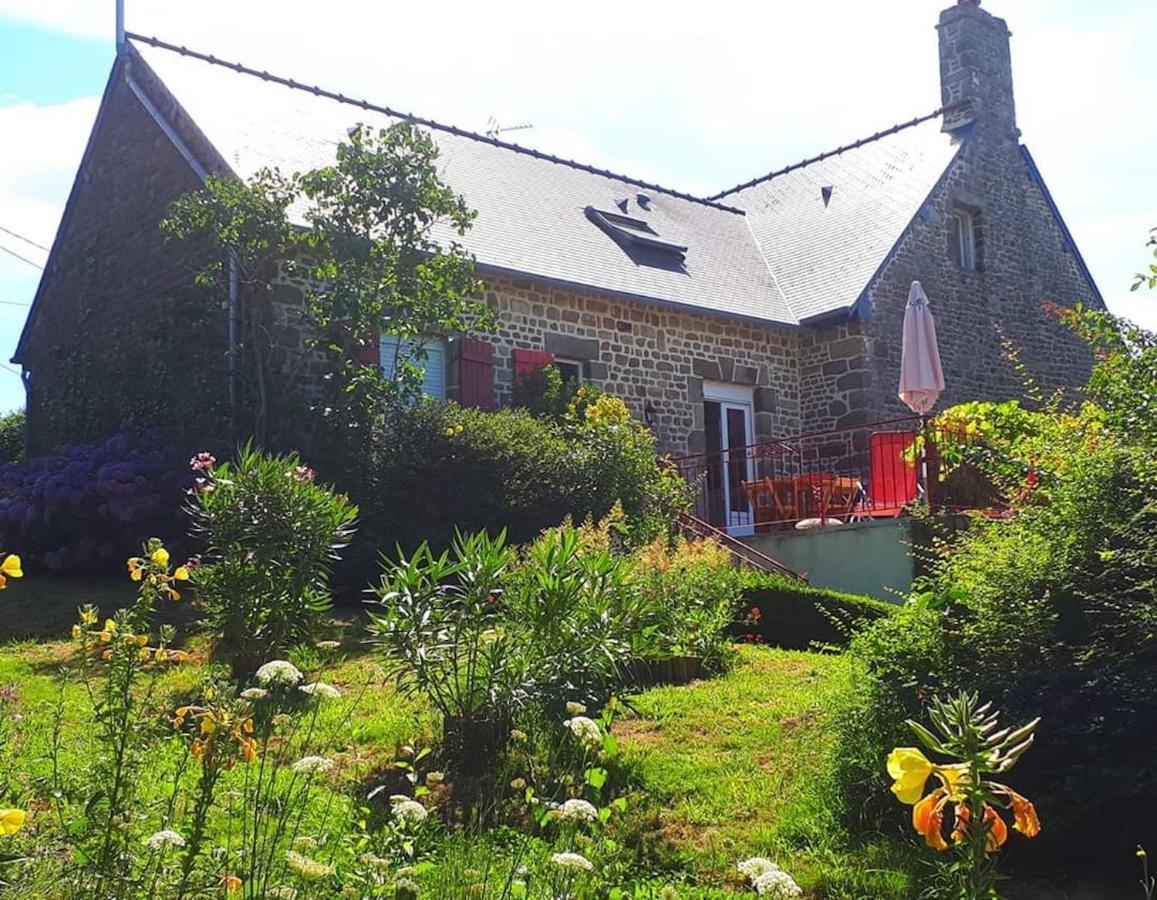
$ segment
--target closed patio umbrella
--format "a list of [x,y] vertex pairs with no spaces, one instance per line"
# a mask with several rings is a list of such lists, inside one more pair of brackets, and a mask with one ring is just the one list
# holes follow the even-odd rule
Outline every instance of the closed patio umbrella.
[[932,408],[945,387],[934,323],[926,295],[918,281],[913,281],[911,285],[904,318],[900,375],[898,397],[917,414],[924,415]]

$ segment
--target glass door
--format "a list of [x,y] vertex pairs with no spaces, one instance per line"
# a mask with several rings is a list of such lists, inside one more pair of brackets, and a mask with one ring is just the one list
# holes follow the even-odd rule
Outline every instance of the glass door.
[[747,449],[752,442],[752,405],[742,394],[742,389],[726,384],[713,395],[705,385],[704,418],[706,448],[713,462],[707,473],[707,492],[709,513],[712,523],[724,528],[731,534],[740,536],[753,534],[753,514],[743,488],[743,482],[752,480],[754,468]]

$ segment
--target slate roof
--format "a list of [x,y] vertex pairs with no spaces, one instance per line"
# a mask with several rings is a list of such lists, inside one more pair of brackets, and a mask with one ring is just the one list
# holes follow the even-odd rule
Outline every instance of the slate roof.
[[[336,146],[358,122],[381,128],[405,118],[428,128],[438,144],[443,177],[479,215],[462,242],[485,270],[524,274],[566,285],[673,306],[792,326],[852,307],[959,149],[941,131],[938,113],[708,199],[704,199],[304,85],[148,38],[131,36],[135,66],[144,63],[168,94],[160,108],[190,118],[234,174],[244,178],[266,166],[296,172],[333,162]],[[630,253],[587,216],[588,206],[645,220],[662,238],[688,247],[682,262]],[[832,187],[829,204],[823,204],[822,187]]]
[[941,131],[940,116],[931,115],[850,147],[835,151],[713,197],[745,209],[750,227],[794,315],[801,323],[849,307],[859,299],[961,147]]

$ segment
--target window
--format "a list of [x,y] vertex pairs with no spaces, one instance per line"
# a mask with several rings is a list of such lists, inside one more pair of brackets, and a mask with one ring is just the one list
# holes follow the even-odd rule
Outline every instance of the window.
[[[426,359],[416,360],[423,370],[423,393],[437,399],[444,400],[446,396],[445,374],[446,364],[445,342],[439,339],[429,339],[419,343]],[[392,378],[395,373],[399,350],[401,346],[403,359],[414,357],[414,341],[401,342],[397,336],[383,335],[380,340],[380,363],[387,378]]]
[[581,362],[568,359],[559,358],[555,358],[553,364],[554,368],[558,371],[562,378],[564,383],[572,381],[577,384],[583,383],[583,367]]
[[646,220],[618,213],[614,213],[588,206],[585,211],[588,218],[618,242],[626,250],[640,250],[682,262],[688,248],[686,244],[661,236]]
[[962,271],[977,271],[979,267],[979,254],[978,227],[976,213],[963,209],[954,209],[950,215],[949,226],[950,248],[957,264]]

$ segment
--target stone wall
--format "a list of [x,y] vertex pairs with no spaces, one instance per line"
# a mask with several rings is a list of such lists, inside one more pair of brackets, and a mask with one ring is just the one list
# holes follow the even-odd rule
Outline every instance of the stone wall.
[[110,435],[124,422],[163,427],[176,441],[197,435],[222,435],[227,417],[226,356],[226,314],[211,292],[194,284],[194,273],[209,261],[203,246],[195,242],[166,241],[158,226],[171,199],[200,187],[196,177],[122,81],[115,79],[97,125],[91,151],[84,162],[27,332],[21,362],[29,376],[28,403],[31,451],[44,453],[61,443],[95,441]]
[[676,454],[701,452],[704,448],[703,389],[704,380],[751,386],[753,390],[756,440],[794,434],[800,430],[799,333],[786,329],[738,321],[554,287],[546,283],[503,276],[487,276],[486,300],[495,310],[500,323],[494,340],[496,388],[500,402],[509,402],[513,385],[515,349],[547,350],[557,356],[584,361],[585,377],[624,400],[641,421],[649,402],[652,425],[662,450]]
[[[959,153],[867,290],[862,321],[819,331],[801,356],[804,421],[835,427],[880,421],[912,414],[897,398],[903,317],[911,281],[921,281],[935,317],[947,389],[937,408],[973,399],[1001,400],[1025,397],[1025,385],[1007,351],[1009,346],[1046,395],[1059,388],[1074,395],[1087,379],[1092,359],[1086,348],[1041,307],[1045,300],[1098,307],[1102,304],[1021,148],[1016,122],[1008,28],[1003,20],[984,12],[974,0],[963,0],[941,13],[938,29],[943,103],[956,105],[944,116],[944,129],[962,144]],[[951,217],[954,210],[969,211],[976,225],[977,266],[974,272],[960,268]]]

